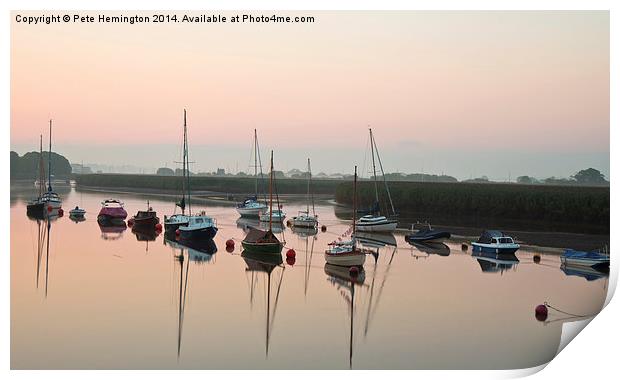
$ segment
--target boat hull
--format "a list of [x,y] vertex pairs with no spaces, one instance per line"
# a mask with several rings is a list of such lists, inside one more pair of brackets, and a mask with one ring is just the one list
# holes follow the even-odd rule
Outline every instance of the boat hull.
[[396,230],[397,226],[397,221],[390,221],[374,223],[370,222],[361,222],[357,221],[355,227],[356,225],[356,230],[364,232],[392,232]]
[[567,258],[561,257],[561,263],[566,265],[575,266],[589,267],[594,268],[602,268],[609,265],[609,259],[587,259]]
[[241,216],[248,217],[258,218],[260,213],[261,213],[267,210],[267,209],[266,205],[265,207],[240,207],[236,208],[237,211]]
[[265,243],[254,243],[250,242],[242,241],[242,246],[244,250],[253,253],[258,253],[269,254],[280,255],[284,245],[285,244],[281,242]]
[[207,227],[192,229],[188,229],[179,227],[178,232],[179,230],[179,238],[183,240],[206,240],[213,239],[217,233],[218,228],[214,226]]
[[303,220],[295,218],[293,218],[291,223],[293,227],[302,228],[309,228],[307,229],[316,228],[318,224],[319,223],[315,220]]
[[438,231],[436,232],[432,232],[424,234],[419,234],[421,235],[415,234],[408,235],[404,238],[409,242],[416,243],[431,243],[433,242],[438,243],[442,243],[451,237],[451,233],[444,231]]
[[325,259],[328,264],[338,266],[356,266],[360,267],[364,265],[366,254],[357,252],[356,253],[336,254],[332,254],[325,252]]
[[472,242],[472,251],[475,252],[487,253],[498,254],[513,254],[521,247],[517,244],[486,244],[482,243]]
[[27,204],[27,214],[34,217],[40,217],[40,218],[44,217],[45,211],[46,211],[45,204],[46,203],[39,202],[37,203]]
[[113,219],[119,219],[123,220],[127,218],[127,212],[122,208],[109,208],[103,207],[100,211],[98,215],[98,221],[100,217],[101,218],[106,219],[104,218]]
[[137,218],[133,217],[133,222],[135,226],[155,227],[159,222],[159,218],[157,217],[141,218]]

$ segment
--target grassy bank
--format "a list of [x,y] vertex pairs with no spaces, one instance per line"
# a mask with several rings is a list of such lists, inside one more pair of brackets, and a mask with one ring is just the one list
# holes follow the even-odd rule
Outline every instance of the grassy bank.
[[[446,218],[481,220],[491,220],[495,219],[533,221],[537,224],[544,223],[581,227],[586,231],[600,233],[608,233],[610,220],[610,189],[601,187],[547,186],[503,184],[391,182],[389,187],[396,210],[403,216],[421,219],[428,215],[442,215]],[[366,207],[374,201],[374,184],[367,182],[358,184],[359,206]],[[339,203],[352,204],[352,183],[342,183],[336,189],[335,198]],[[380,199],[386,199],[384,191],[380,190]],[[382,207],[385,211],[387,205],[383,201]]]
[[[77,185],[92,187],[149,189],[174,192],[182,188],[182,177],[174,176],[142,175],[130,174],[85,174],[76,176]],[[196,177],[190,177],[192,191],[211,191],[226,194],[235,194],[244,195],[254,193],[255,189],[255,180],[251,178],[229,177]],[[307,188],[307,181],[303,179],[291,179],[287,178],[276,180],[277,189],[280,194],[306,194]],[[314,194],[335,194],[337,185],[343,181],[336,180],[313,180],[312,186]],[[267,179],[262,187],[267,191]]]

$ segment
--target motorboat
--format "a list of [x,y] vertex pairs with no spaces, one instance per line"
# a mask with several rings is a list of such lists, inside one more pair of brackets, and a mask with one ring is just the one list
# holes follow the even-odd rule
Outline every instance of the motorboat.
[[78,218],[79,217],[84,217],[86,210],[83,209],[78,206],[74,206],[76,207],[74,208],[69,211],[70,217]]
[[283,222],[286,216],[286,213],[280,208],[280,209],[271,211],[271,217],[268,212],[264,212],[260,214],[259,219],[262,222],[268,222],[271,218],[272,222],[281,223]]
[[268,206],[263,203],[258,201],[256,196],[246,198],[243,202],[238,204],[236,209],[241,216],[246,217],[259,217],[259,215],[263,213],[267,210]]
[[516,243],[513,238],[504,234],[503,232],[495,230],[486,230],[481,235],[477,241],[471,243],[473,252],[479,252],[501,254],[514,254],[520,247],[520,245]]
[[428,224],[419,229],[414,233],[406,235],[405,238],[408,242],[422,243],[431,242],[443,242],[451,237],[451,233],[445,230],[432,228],[430,224]]
[[120,220],[124,221],[127,217],[127,213],[124,208],[124,204],[119,200],[115,199],[106,199],[101,203],[102,207],[98,215],[97,220],[102,223],[111,222],[115,220]]
[[560,257],[561,263],[566,265],[587,267],[596,268],[609,268],[610,259],[609,254],[600,252],[593,251],[589,252],[567,249]]
[[154,211],[147,201],[147,210],[143,211],[138,211],[136,215],[132,217],[131,222],[134,226],[142,226],[146,227],[153,228],[160,222],[159,218],[157,215],[156,211]]
[[214,238],[218,230],[216,220],[205,214],[207,213],[203,211],[195,215],[190,215],[188,218],[188,224],[183,226],[178,226],[179,237],[184,240],[208,240]]

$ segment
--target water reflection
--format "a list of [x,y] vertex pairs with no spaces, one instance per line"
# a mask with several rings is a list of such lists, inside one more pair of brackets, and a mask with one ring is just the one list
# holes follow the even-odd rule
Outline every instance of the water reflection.
[[86,221],[86,219],[84,215],[69,215],[69,219],[76,223],[76,224],[82,222]]
[[259,220],[255,218],[241,217],[236,220],[236,224],[238,228],[239,228],[246,233],[247,233],[250,228],[259,228]]
[[56,217],[48,217],[44,219],[35,219],[37,226],[37,257],[36,264],[37,262],[36,275],[36,288],[39,289],[39,284],[41,275],[43,256],[45,256],[45,267],[44,280],[45,284],[44,291],[45,298],[47,298],[48,292],[49,275],[50,251],[51,228],[52,222],[58,218]]
[[171,239],[168,235],[164,235],[164,244],[176,249],[180,249],[187,250],[189,260],[198,263],[214,263],[213,257],[217,251],[216,243],[211,239],[199,241],[189,240],[179,240]]
[[355,286],[359,287],[364,284],[365,276],[365,272],[363,268],[360,269],[357,276],[351,276],[349,273],[349,268],[326,263],[324,269],[330,283],[338,290],[341,297],[345,300],[350,318],[349,325],[349,368],[352,369],[353,355],[354,324],[355,308]]
[[[278,304],[283,277],[285,269],[281,255],[274,255],[258,254],[247,251],[243,251],[241,255],[246,264],[245,272],[250,274],[249,282],[250,300],[250,308],[253,308],[256,289],[259,283],[261,277],[263,281],[263,286],[264,296],[266,300],[265,315],[265,356],[267,359],[269,352],[269,342],[272,331]],[[273,304],[273,311],[271,310],[272,300],[272,274],[276,268],[279,268],[279,276],[276,276],[274,287],[275,294]]]
[[357,242],[367,247],[372,248],[381,248],[387,246],[396,247],[397,245],[396,239],[392,233],[383,233],[361,232],[355,232],[355,238]]
[[100,236],[102,240],[117,240],[121,238],[124,232],[127,228],[125,221],[122,221],[114,223],[110,223],[98,221],[98,224],[101,232]]
[[443,243],[439,242],[429,242],[423,243],[411,242],[407,242],[412,246],[416,248],[419,251],[428,255],[432,255],[433,254],[441,256],[449,256],[451,252],[450,247]]
[[562,264],[561,269],[565,275],[570,276],[575,276],[584,278],[588,281],[593,281],[601,279],[607,279],[609,276],[609,272],[601,271],[591,267],[577,266]]
[[482,272],[489,273],[498,273],[501,275],[510,268],[516,271],[517,265],[519,262],[519,260],[514,253],[506,254],[501,254],[478,252],[472,252],[472,256],[476,259],[480,266]]

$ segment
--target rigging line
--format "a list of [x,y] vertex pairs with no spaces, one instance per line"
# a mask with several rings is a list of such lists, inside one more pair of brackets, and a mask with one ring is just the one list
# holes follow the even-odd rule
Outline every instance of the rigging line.
[[545,300],[544,305],[547,307],[559,312],[573,317],[580,318],[585,318],[590,316],[592,315],[580,315],[569,313],[554,307],[547,303]]

